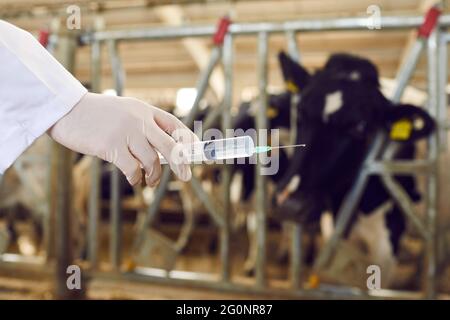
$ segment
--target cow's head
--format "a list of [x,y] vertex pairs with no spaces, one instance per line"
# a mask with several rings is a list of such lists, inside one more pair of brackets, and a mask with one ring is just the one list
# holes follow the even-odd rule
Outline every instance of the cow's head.
[[326,208],[335,211],[354,180],[376,132],[381,129],[386,131],[391,139],[408,143],[430,134],[433,128],[433,121],[425,111],[412,105],[401,105],[395,106],[383,96],[379,89],[378,72],[375,66],[368,60],[347,54],[336,54],[331,56],[325,66],[313,74],[309,74],[305,69],[282,52],[279,57],[285,81],[301,92],[301,99],[298,105],[299,112],[297,142],[306,144],[306,147],[297,149],[289,167],[278,184],[275,202],[279,213],[300,221],[314,220]]

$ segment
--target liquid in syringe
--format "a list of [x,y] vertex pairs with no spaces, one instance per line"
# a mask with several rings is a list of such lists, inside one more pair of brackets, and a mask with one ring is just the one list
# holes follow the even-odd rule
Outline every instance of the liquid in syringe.
[[[183,155],[187,158],[189,163],[200,163],[208,161],[231,159],[240,158],[251,157],[253,154],[258,153],[268,152],[274,149],[297,147],[305,147],[304,144],[280,146],[255,146],[251,136],[240,136],[231,138],[203,141],[183,146]],[[161,155],[159,155],[161,164],[167,164],[167,160]]]

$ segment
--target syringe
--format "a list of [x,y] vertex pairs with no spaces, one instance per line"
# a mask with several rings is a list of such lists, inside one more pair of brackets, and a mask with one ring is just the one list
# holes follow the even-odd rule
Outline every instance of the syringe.
[[[222,160],[236,158],[250,157],[254,154],[268,152],[274,149],[297,147],[304,147],[307,145],[303,144],[280,146],[255,146],[251,136],[240,136],[231,138],[203,141],[183,146],[182,150],[180,150],[189,163],[200,163],[207,161]],[[160,163],[163,164],[168,164],[167,160],[159,153]],[[173,156],[180,156],[180,160],[182,156],[175,153]]]

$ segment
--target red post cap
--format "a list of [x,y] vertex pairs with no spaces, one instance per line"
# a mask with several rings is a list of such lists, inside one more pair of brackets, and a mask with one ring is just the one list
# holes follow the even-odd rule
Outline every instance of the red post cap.
[[226,34],[228,32],[228,28],[231,23],[231,21],[228,16],[224,16],[224,17],[220,19],[218,24],[216,32],[214,35],[213,39],[213,43],[218,46],[222,45]]

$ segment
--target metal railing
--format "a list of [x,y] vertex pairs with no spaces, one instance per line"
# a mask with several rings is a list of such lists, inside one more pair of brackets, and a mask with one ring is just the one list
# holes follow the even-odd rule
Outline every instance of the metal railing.
[[[376,158],[383,144],[383,135],[378,137],[366,159],[362,171],[339,212],[336,231],[316,262],[316,266],[322,266],[328,261],[339,241],[349,221],[369,175],[379,174],[385,185],[402,210],[426,241],[427,254],[426,297],[431,298],[436,297],[435,281],[436,277],[436,230],[438,185],[436,177],[438,153],[446,148],[445,136],[448,128],[446,95],[447,71],[443,66],[447,61],[447,46],[450,36],[442,31],[450,25],[450,15],[441,15],[435,30],[427,40],[419,41],[411,52],[408,60],[397,77],[398,86],[393,100],[398,100],[410,78],[422,50],[427,47],[428,63],[428,86],[429,98],[428,109],[437,121],[438,131],[429,138],[427,160],[397,161],[391,159],[392,153],[384,156],[381,160]],[[205,205],[220,230],[220,243],[221,271],[220,276],[191,272],[158,270],[146,268],[137,268],[132,272],[121,273],[120,204],[119,181],[116,170],[113,172],[111,209],[111,262],[114,272],[105,272],[98,270],[98,236],[100,201],[100,163],[95,159],[91,172],[91,192],[89,201],[88,246],[89,277],[102,277],[187,285],[239,292],[266,293],[296,297],[351,297],[355,296],[372,297],[418,297],[416,293],[404,293],[390,290],[364,291],[359,289],[324,285],[317,289],[304,289],[300,284],[301,261],[301,228],[298,224],[293,228],[291,270],[292,288],[284,289],[269,286],[265,270],[266,260],[266,243],[267,195],[264,176],[256,173],[257,227],[258,251],[254,286],[232,282],[230,259],[230,227],[229,223],[231,170],[228,165],[223,166],[224,205],[221,213],[208,199],[199,182],[193,177],[192,187]],[[271,34],[282,33],[287,35],[289,52],[293,56],[299,56],[295,36],[297,32],[344,30],[367,30],[368,18],[335,18],[337,19],[291,21],[282,23],[238,23],[230,25],[222,46],[217,46],[213,49],[210,63],[200,76],[197,99],[186,123],[190,124],[195,117],[199,102],[207,88],[209,78],[215,65],[222,59],[225,75],[225,95],[219,112],[214,111],[215,116],[222,116],[221,126],[224,131],[231,126],[230,110],[233,96],[233,39],[240,35],[258,35],[258,69],[254,76],[258,78],[259,97],[262,110],[267,109],[267,75],[268,41]],[[214,26],[150,28],[132,30],[98,31],[86,33],[81,36],[81,43],[91,46],[92,86],[94,92],[100,89],[101,67],[100,54],[102,45],[108,42],[116,89],[120,95],[125,84],[121,80],[121,67],[116,43],[124,41],[148,41],[152,40],[191,37],[212,37],[217,30]],[[420,220],[414,211],[409,198],[392,178],[392,174],[399,173],[428,174],[427,195],[427,222]],[[425,21],[423,16],[387,16],[380,19],[381,30],[371,30],[378,33],[388,29],[407,29],[419,27]],[[135,240],[135,249],[142,241],[142,234],[156,214],[170,178],[169,169],[165,169],[153,202]],[[256,121],[257,129],[267,128],[266,112],[259,112]],[[255,170],[260,169],[259,161]]]

